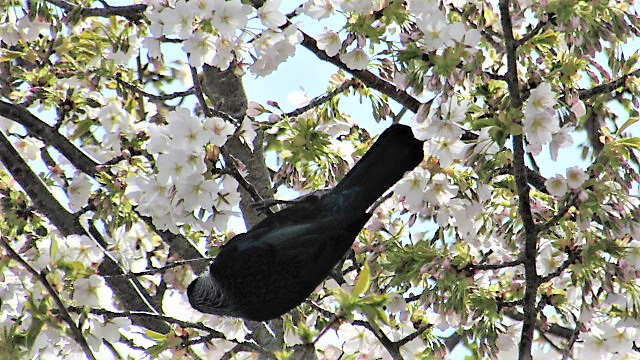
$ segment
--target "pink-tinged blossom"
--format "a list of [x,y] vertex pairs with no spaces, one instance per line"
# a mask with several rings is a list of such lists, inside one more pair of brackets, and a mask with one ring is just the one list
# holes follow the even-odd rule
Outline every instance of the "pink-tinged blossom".
[[567,183],[565,179],[562,175],[557,175],[550,178],[545,181],[545,186],[551,195],[558,197],[564,196],[567,191]]
[[84,174],[80,174],[74,178],[67,189],[67,194],[69,198],[70,203],[69,204],[71,211],[75,212],[80,210],[86,205],[90,195],[91,195],[91,184],[88,177]]
[[267,0],[258,10],[258,17],[264,25],[273,30],[277,30],[280,26],[285,24],[288,20],[286,18],[278,9],[282,0]]
[[586,110],[585,103],[581,100],[577,100],[571,107],[571,111],[573,112],[577,119],[578,119],[582,118],[582,116],[586,115]]
[[338,33],[332,31],[328,31],[321,35],[317,42],[318,49],[325,51],[327,55],[332,57],[338,54],[341,48],[342,44]]
[[583,171],[579,166],[575,166],[567,169],[566,172],[567,182],[570,189],[577,189],[581,187],[584,182],[589,178],[588,174]]
[[442,205],[447,203],[458,194],[458,188],[456,185],[450,184],[448,179],[445,174],[439,173],[432,176],[431,181],[427,186],[424,196],[429,203],[436,205]]
[[525,117],[530,117],[537,113],[553,113],[555,109],[553,109],[557,102],[555,93],[548,82],[543,82],[534,89],[531,92],[526,104],[525,113]]
[[366,69],[369,63],[369,57],[366,52],[362,49],[358,47],[348,52],[340,54],[340,60],[345,63],[348,68],[354,70],[362,70]]
[[245,117],[238,132],[241,140],[253,151],[254,147],[253,142],[257,134],[255,130],[255,126],[252,121],[250,117],[245,116]]
[[205,120],[204,125],[205,130],[208,134],[209,138],[208,137],[208,142],[219,147],[223,146],[226,142],[229,136],[231,136],[235,131],[235,127],[230,123],[219,117],[210,117]]
[[44,143],[37,139],[30,137],[25,137],[23,138],[19,138],[14,143],[15,148],[20,152],[21,156],[27,160],[35,160],[39,158],[40,154],[40,148],[44,147]]
[[112,295],[111,289],[107,286],[103,277],[96,275],[91,275],[87,278],[80,278],[76,280],[73,286],[73,301],[80,305],[90,307],[106,307],[111,305]]
[[575,127],[570,125],[565,125],[558,131],[552,135],[552,140],[550,144],[550,151],[552,160],[555,161],[557,160],[558,154],[560,148],[565,148],[573,145],[573,139],[571,135],[575,130]]
[[217,37],[211,34],[197,31],[183,43],[183,50],[189,54],[189,64],[194,67],[199,67],[206,63],[211,63],[215,55],[216,51],[215,44],[217,40]]

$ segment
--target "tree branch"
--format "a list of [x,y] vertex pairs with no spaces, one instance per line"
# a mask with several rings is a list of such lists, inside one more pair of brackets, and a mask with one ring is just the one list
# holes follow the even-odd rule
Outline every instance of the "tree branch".
[[54,128],[29,112],[25,107],[5,102],[0,99],[0,116],[3,116],[24,126],[27,130],[29,134],[41,140],[47,144],[54,147],[64,155],[72,164],[85,173],[94,177],[97,172],[96,167],[100,164],[70,142]]
[[299,115],[324,103],[329,101],[339,94],[347,90],[356,83],[356,79],[350,79],[341,84],[340,86],[324,95],[315,98],[307,105],[284,114],[285,117],[294,117]]
[[137,21],[142,19],[142,15],[148,5],[142,4],[124,6],[109,6],[105,8],[88,8],[75,5],[63,0],[46,0],[46,1],[63,9],[68,12],[79,11],[80,17],[90,17],[94,16],[99,17],[121,16],[132,21]]
[[43,284],[47,291],[54,300],[61,316],[63,320],[70,328],[75,340],[81,347],[88,358],[94,360],[96,359],[92,352],[81,331],[70,316],[62,301],[55,290],[51,285],[46,278],[46,271],[38,272],[25,261],[9,244],[6,238],[3,235],[0,240],[7,251],[10,257],[17,261],[30,273]]
[[[524,313],[523,325],[519,347],[519,360],[528,360],[532,358],[531,350],[536,318],[535,302],[538,284],[538,276],[536,272],[537,238],[537,231],[530,205],[529,187],[525,162],[524,140],[522,135],[513,135],[512,139],[514,154],[514,173],[518,196],[518,212],[522,220],[525,234],[525,245],[524,256],[525,278],[526,284],[523,309]],[[511,100],[511,108],[520,109],[522,102],[519,89],[517,66],[517,54],[518,42],[514,39],[511,18],[509,10],[509,0],[500,0],[499,5],[501,21],[507,54],[507,83]]]
[[578,91],[579,98],[582,100],[585,100],[594,96],[615,90],[617,88],[623,86],[627,79],[632,76],[636,77],[640,77],[640,68],[630,73],[626,74],[615,80],[607,83],[596,86],[592,88]]

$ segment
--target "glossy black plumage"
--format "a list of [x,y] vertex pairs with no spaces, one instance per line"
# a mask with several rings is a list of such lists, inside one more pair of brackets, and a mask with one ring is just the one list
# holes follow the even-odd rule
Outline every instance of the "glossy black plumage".
[[319,196],[311,196],[268,217],[253,227],[246,233],[237,235],[224,245],[208,271],[190,284],[187,292],[191,306],[202,312],[261,321],[278,317],[303,302],[328,275],[332,269],[343,257],[371,215],[366,210],[408,171],[416,167],[423,159],[422,142],[414,138],[411,130],[408,126],[396,124],[385,130],[369,150],[333,189]]

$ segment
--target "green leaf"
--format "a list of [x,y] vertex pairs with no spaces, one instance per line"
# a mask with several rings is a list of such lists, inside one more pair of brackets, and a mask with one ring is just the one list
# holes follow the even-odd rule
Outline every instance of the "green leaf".
[[623,138],[615,141],[616,145],[621,145],[638,149],[640,149],[640,137],[626,137],[628,138]]
[[166,335],[150,330],[147,329],[145,332],[145,337],[146,337],[155,341],[160,342],[166,340]]
[[635,117],[631,117],[620,127],[616,133],[616,135],[620,136],[624,130],[625,130],[630,126],[637,122],[639,118]]
[[360,296],[367,291],[370,285],[371,278],[370,273],[368,262],[365,263],[357,278],[352,294],[356,297]]

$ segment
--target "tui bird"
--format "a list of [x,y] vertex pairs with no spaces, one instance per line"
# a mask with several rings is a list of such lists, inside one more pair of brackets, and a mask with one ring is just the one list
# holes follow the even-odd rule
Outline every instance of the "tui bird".
[[278,317],[303,302],[326,277],[347,252],[372,213],[367,211],[372,204],[409,171],[416,167],[423,159],[423,143],[413,137],[411,127],[395,124],[386,129],[360,160],[333,189],[316,196],[308,196],[288,207],[266,218],[254,226],[247,232],[236,236],[223,246],[211,265],[209,271],[193,281],[188,287],[187,294],[192,307],[204,313],[233,316],[250,320],[263,321]]

